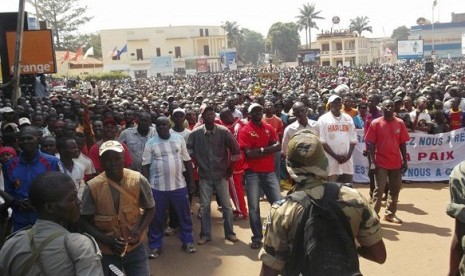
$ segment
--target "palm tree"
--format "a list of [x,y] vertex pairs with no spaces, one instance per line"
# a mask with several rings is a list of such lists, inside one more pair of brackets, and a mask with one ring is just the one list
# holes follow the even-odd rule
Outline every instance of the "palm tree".
[[356,17],[355,19],[351,19],[350,22],[349,28],[353,33],[353,31],[357,32],[360,37],[363,31],[368,31],[372,33],[372,28],[373,27],[369,26],[369,19],[367,16],[364,16],[360,17]]
[[238,43],[243,40],[243,33],[236,21],[230,22],[231,21],[226,21],[221,27],[225,30],[227,38],[227,48],[236,47],[240,44]]
[[[307,49],[309,44],[311,45],[311,29],[314,28],[318,29],[318,28],[315,21],[313,20],[319,19],[323,19],[325,18],[320,16],[321,11],[316,11],[314,3],[310,4],[308,3],[303,5],[303,7],[298,9],[300,13],[297,17],[296,15],[297,21],[297,25],[299,26],[299,30],[305,29],[306,33],[306,37]],[[308,31],[308,38],[307,35],[307,29]]]

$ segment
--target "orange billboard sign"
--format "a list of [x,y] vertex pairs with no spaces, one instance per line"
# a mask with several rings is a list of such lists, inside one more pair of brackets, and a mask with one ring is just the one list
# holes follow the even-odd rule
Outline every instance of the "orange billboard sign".
[[[24,31],[23,35],[22,54],[22,61],[20,67],[20,75],[35,74],[47,74],[56,73],[56,63],[51,30],[35,30],[33,31]],[[10,74],[13,74],[14,70],[14,66],[16,43],[16,32],[6,32],[6,37],[8,58],[10,69]]]

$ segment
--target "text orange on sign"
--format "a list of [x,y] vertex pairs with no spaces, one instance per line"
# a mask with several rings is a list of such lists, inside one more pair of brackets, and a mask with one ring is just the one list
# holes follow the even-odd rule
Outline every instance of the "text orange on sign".
[[[24,31],[23,35],[22,54],[22,58],[20,74],[38,74],[42,73],[47,74],[56,73],[56,64],[53,46],[51,30],[36,30],[34,31]],[[10,74],[13,74],[16,44],[16,32],[7,32],[6,35],[8,58],[10,69]]]

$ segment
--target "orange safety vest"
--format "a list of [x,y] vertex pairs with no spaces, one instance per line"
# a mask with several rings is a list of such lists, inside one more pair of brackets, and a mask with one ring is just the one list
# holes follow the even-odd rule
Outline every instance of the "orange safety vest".
[[[94,225],[106,235],[115,238],[123,238],[128,242],[129,233],[137,228],[141,222],[142,215],[139,202],[140,188],[140,183],[141,173],[127,169],[124,169],[123,178],[119,184],[114,182],[107,178],[105,172],[102,173],[88,182],[89,188],[95,203]],[[119,192],[119,210],[116,212],[109,182],[118,185],[132,196]],[[128,245],[127,252],[129,252],[141,244],[146,237],[145,229],[138,244]],[[98,241],[101,251],[106,254],[113,254],[110,247]]]

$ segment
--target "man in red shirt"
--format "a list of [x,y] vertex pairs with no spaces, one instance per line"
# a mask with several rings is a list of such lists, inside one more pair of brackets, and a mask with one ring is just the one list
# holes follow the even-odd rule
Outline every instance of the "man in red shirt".
[[[232,177],[228,180],[230,196],[236,208],[236,209],[233,213],[235,218],[248,219],[248,213],[243,189],[244,161],[244,155],[242,158],[234,163]],[[220,119],[223,126],[227,127],[237,141],[238,135],[240,130],[244,124],[239,118],[235,118],[230,108],[223,108],[220,112]],[[241,151],[241,155],[243,154]]]
[[281,146],[279,142],[277,134],[272,126],[262,121],[263,113],[263,107],[257,103],[253,103],[248,109],[250,120],[239,132],[238,140],[241,149],[245,154],[245,178],[247,185],[247,196],[249,211],[249,219],[253,235],[251,244],[250,245],[252,249],[260,249],[262,246],[262,241],[263,237],[261,221],[259,205],[260,190],[262,189],[266,196],[270,204],[281,199],[279,183],[275,173],[275,168],[274,163],[275,153],[280,150]]
[[387,221],[400,224],[403,221],[396,216],[398,198],[402,182],[402,175],[407,169],[406,143],[410,138],[405,125],[402,120],[394,116],[394,104],[392,100],[385,100],[382,104],[383,117],[378,118],[372,121],[367,131],[365,138],[369,145],[370,155],[372,162],[371,166],[375,174],[375,188],[373,194],[373,204],[376,213],[379,213],[383,194],[387,180],[389,178],[389,196],[384,218]]

